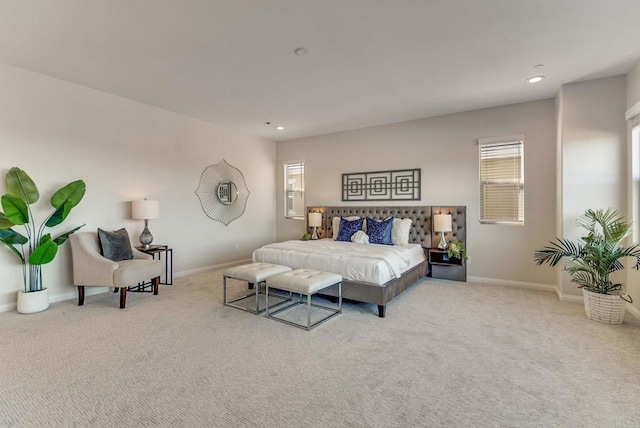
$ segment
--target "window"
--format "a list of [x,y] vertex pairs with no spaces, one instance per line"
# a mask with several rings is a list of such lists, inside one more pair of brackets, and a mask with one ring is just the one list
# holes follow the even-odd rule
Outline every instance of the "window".
[[480,223],[498,223],[524,225],[524,140],[522,136],[496,139],[479,139],[480,179]]
[[304,161],[292,161],[284,163],[284,175],[285,197],[285,202],[284,213],[286,218],[304,219],[305,210],[304,189]]

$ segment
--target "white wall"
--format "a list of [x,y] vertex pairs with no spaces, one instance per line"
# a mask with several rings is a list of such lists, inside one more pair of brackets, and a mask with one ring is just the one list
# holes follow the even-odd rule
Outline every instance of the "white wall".
[[640,60],[629,72],[626,77],[626,83],[627,87],[626,96],[626,105],[627,109],[631,108],[636,104],[640,102]]
[[[0,64],[0,171],[2,179],[10,167],[19,166],[31,176],[39,187],[41,195],[36,216],[40,218],[49,213],[48,199],[57,188],[75,179],[84,179],[87,185],[86,196],[57,231],[61,231],[86,222],[85,231],[126,227],[136,242],[142,229],[142,221],[130,220],[130,201],[144,197],[160,200],[160,218],[149,222],[155,243],[165,243],[174,247],[175,271],[181,272],[249,258],[253,249],[275,239],[275,172],[276,144],[272,141],[258,138],[105,93],[13,67]],[[195,193],[203,169],[224,159],[244,173],[250,193],[245,214],[227,226],[206,216]],[[70,246],[66,243],[52,263],[44,267],[44,282],[54,301],[76,295],[72,284]],[[22,283],[20,264],[14,254],[2,245],[0,249],[0,310],[12,308]],[[6,192],[2,183],[0,193]]]
[[[627,213],[628,217],[633,219],[634,225],[635,244],[639,243],[638,239],[640,224],[640,184],[638,178],[633,178],[631,164],[632,160],[639,161],[638,157],[640,153],[633,153],[632,146],[631,123],[627,123],[627,153],[629,159],[627,165],[627,204],[628,202]],[[626,76],[626,108],[629,109],[640,103],[640,60]],[[634,299],[633,305],[636,309],[638,314],[640,314],[640,272],[628,268],[626,280],[627,291]],[[633,155],[636,159],[631,159]]]
[[[554,100],[545,100],[405,122],[277,143],[278,176],[277,185],[277,240],[299,238],[305,231],[305,221],[285,219],[283,213],[283,178],[282,163],[288,160],[305,159],[306,205],[358,205],[341,202],[341,173],[395,169],[422,168],[422,200],[405,203],[389,201],[386,205],[467,205],[467,246],[471,260],[468,271],[470,276],[537,284],[555,284],[554,271],[534,266],[533,252],[555,236],[555,138],[556,128]],[[507,136],[517,134],[525,134],[525,185],[526,199],[525,226],[479,225],[478,165],[477,138]]]
[[[626,125],[624,120],[626,83],[624,76],[608,78],[565,85],[562,88],[562,120],[561,124],[562,168],[562,204],[563,236],[572,240],[581,236],[581,229],[576,227],[576,220],[588,209],[617,209],[624,215],[626,211],[626,144]],[[568,276],[563,275],[560,289],[561,295],[581,295],[581,291],[569,280]]]

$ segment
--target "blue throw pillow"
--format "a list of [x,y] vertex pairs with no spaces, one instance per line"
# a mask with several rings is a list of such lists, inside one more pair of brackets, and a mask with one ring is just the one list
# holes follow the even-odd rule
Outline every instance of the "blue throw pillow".
[[391,217],[383,221],[379,221],[372,219],[374,218],[367,217],[367,232],[369,236],[369,242],[372,244],[376,244],[393,245],[392,238],[392,232],[393,218]]
[[364,219],[360,218],[357,220],[352,220],[352,221],[341,218],[340,222],[339,231],[336,241],[340,241],[351,242],[351,236],[358,231],[362,229]]

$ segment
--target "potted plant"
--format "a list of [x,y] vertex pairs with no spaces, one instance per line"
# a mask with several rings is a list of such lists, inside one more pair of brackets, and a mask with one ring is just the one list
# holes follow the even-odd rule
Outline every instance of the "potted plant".
[[[39,312],[48,308],[49,304],[47,288],[43,288],[42,277],[42,265],[49,263],[55,258],[58,246],[63,244],[69,236],[84,225],[77,227],[54,238],[49,233],[45,233],[46,228],[54,227],[60,224],[65,220],[72,208],[80,202],[84,195],[86,187],[85,183],[81,180],[74,181],[57,190],[51,197],[50,202],[54,210],[40,225],[37,226],[30,206],[39,200],[39,192],[33,180],[20,168],[15,167],[10,169],[6,175],[6,193],[0,199],[3,212],[0,212],[0,240],[20,259],[22,266],[24,290],[18,292],[17,310],[22,313],[30,313]],[[20,226],[24,228],[25,235],[15,231],[14,226]]]
[[622,323],[625,311],[625,301],[632,303],[631,297],[623,293],[623,284],[613,282],[610,278],[611,273],[625,269],[620,260],[628,257],[635,258],[635,270],[640,269],[640,248],[636,245],[626,247],[621,244],[631,234],[631,225],[623,220],[617,209],[593,210],[589,209],[578,220],[577,224],[586,231],[586,235],[575,241],[559,238],[535,253],[534,257],[537,265],[548,264],[555,267],[562,259],[566,261],[565,269],[570,275],[572,279],[583,291],[585,310],[588,318],[598,321],[614,324]]
[[460,241],[454,240],[449,242],[446,250],[448,258],[455,258],[463,261],[467,259],[466,250],[464,244]]

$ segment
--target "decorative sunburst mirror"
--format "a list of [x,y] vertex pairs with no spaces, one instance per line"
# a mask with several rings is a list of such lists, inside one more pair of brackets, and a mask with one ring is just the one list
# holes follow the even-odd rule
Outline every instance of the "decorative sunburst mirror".
[[203,210],[208,217],[221,222],[225,224],[225,226],[243,214],[246,208],[246,204],[250,193],[246,185],[245,179],[241,171],[229,164],[224,159],[216,164],[208,166],[202,173],[199,185],[195,192],[199,199]]

